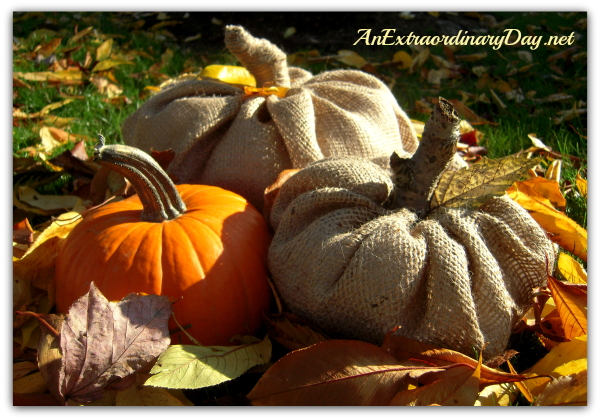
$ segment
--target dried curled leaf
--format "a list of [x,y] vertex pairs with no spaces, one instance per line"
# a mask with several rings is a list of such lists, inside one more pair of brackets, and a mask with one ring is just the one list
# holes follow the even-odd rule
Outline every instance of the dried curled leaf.
[[587,369],[580,372],[571,374],[567,376],[563,376],[548,384],[542,393],[538,397],[534,404],[537,406],[587,406]]
[[146,381],[144,385],[166,388],[189,389],[202,388],[215,385],[238,377],[254,366],[266,363],[270,360],[272,347],[269,338],[265,337],[263,341],[249,343],[238,346],[217,346],[209,347],[190,345],[172,345],[166,351],[162,353],[150,372],[153,376]]
[[526,174],[529,169],[538,165],[543,159],[538,157],[533,159],[510,157],[492,160],[484,157],[470,168],[462,168],[455,172],[446,170],[442,175],[432,197],[431,204],[432,209],[440,206],[453,207],[463,207],[476,208],[485,203],[490,197],[502,195],[513,183]]
[[265,320],[266,326],[271,337],[287,349],[292,351],[307,347],[320,342],[330,339],[317,329],[310,325],[305,321],[298,317],[290,313],[284,312],[285,313],[266,315]]
[[89,292],[73,303],[61,328],[60,346],[63,357],[59,378],[59,394],[64,399],[70,399],[80,402],[92,401],[101,397],[103,389],[108,385],[115,386],[118,382],[144,367],[167,348],[170,342],[167,323],[172,313],[172,305],[167,296],[129,294],[119,302],[109,302],[92,282]]

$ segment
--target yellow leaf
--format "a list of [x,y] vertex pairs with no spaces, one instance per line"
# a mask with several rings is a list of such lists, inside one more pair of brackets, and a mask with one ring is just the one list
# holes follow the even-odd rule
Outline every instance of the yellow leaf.
[[110,38],[105,41],[97,48],[96,53],[96,59],[97,61],[101,61],[105,60],[109,58],[112,50],[113,40],[113,38]]
[[70,98],[62,101],[50,104],[46,106],[40,111],[40,115],[46,115],[50,113],[50,112],[74,101],[76,99]]
[[200,74],[200,78],[209,78],[216,79],[229,84],[233,84],[256,87],[256,82],[254,77],[246,68],[237,66],[215,65],[211,65],[204,68]]
[[564,330],[566,338],[571,339],[587,334],[587,293],[559,281],[548,275],[548,285],[557,308]]
[[[524,382],[516,382],[515,384],[516,386],[521,392],[526,399],[531,403],[533,402],[533,397]],[[509,360],[507,360],[507,363],[512,374],[517,374],[517,373],[513,367]]]
[[[532,367],[524,372],[533,375],[550,375],[556,372],[562,372],[558,368],[574,360],[583,359],[587,359],[587,336],[582,336],[573,339],[569,342],[560,343],[555,347],[545,356]],[[535,398],[546,386],[551,380],[544,377],[531,379],[526,381],[527,387]]]
[[163,388],[159,388],[143,386],[136,386],[135,384],[127,388],[118,392],[116,396],[116,406],[184,406],[185,404]]
[[105,59],[105,60],[98,62],[94,68],[93,67],[92,72],[104,71],[122,65],[133,65],[134,63],[130,61],[122,59]]
[[412,66],[412,58],[407,52],[403,51],[400,51],[395,53],[393,57],[392,62],[397,63],[399,63],[399,68],[402,69],[406,69]]
[[512,187],[507,192],[509,196],[527,210],[540,226],[550,234],[549,237],[553,242],[557,243],[564,249],[587,262],[587,231],[581,227],[571,219],[538,197],[533,197],[524,192]]
[[583,179],[578,172],[576,180],[576,184],[582,196],[587,199],[587,180]]
[[22,362],[13,363],[13,381],[22,377],[38,369],[37,364],[29,361],[24,361]]
[[69,43],[74,43],[76,42],[83,37],[90,33],[93,29],[93,27],[91,26],[85,29],[80,31],[72,37],[69,41]]
[[545,174],[545,178],[551,180],[558,182],[560,181],[561,174],[562,160],[553,160]]
[[547,385],[543,392],[536,398],[535,406],[587,406],[587,360],[586,363],[586,369],[565,376],[561,376],[557,379]]
[[48,58],[56,49],[61,44],[62,38],[54,38],[48,42],[41,47],[37,52],[37,53],[42,55],[44,58]]
[[518,390],[514,384],[496,384],[488,386],[481,391],[475,404],[475,406],[510,406],[516,401],[518,394]]
[[585,269],[576,261],[569,255],[564,253],[560,253],[558,260],[557,268],[560,274],[568,281],[575,284],[587,284],[587,273]]
[[411,122],[417,134],[418,138],[421,138],[424,130],[425,123],[423,123],[423,122],[411,119]]
[[368,62],[361,56],[354,51],[346,50],[339,50],[337,60],[354,67],[359,68],[363,67]]
[[560,190],[559,182],[553,180],[549,180],[543,177],[535,177],[528,180],[515,182],[507,191],[509,194],[515,190],[523,193],[537,200],[546,205],[556,208],[560,210],[564,210],[566,206],[566,200]]

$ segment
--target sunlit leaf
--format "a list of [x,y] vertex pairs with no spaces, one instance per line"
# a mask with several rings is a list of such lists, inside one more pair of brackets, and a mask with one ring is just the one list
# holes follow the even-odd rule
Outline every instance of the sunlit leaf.
[[448,171],[444,172],[437,186],[431,201],[431,208],[440,206],[455,207],[466,206],[473,208],[480,206],[493,196],[503,195],[507,188],[524,175],[528,170],[541,162],[541,158],[532,159],[509,157],[493,160],[484,158],[469,168],[462,168],[455,172]]
[[[527,387],[526,382],[516,382],[515,385],[521,392],[526,399],[531,403],[533,402],[533,397]],[[517,373],[514,369],[511,363],[507,359],[507,363],[512,374],[517,374]]]
[[497,384],[488,386],[481,391],[474,405],[477,406],[509,406],[514,404],[518,396],[518,388],[513,384],[509,384],[506,383],[502,384]]
[[581,177],[580,173],[578,171],[576,180],[576,184],[582,196],[587,199],[587,180]]
[[18,379],[13,382],[13,393],[24,394],[43,392],[48,389],[48,387],[40,371]]
[[78,41],[82,38],[90,33],[93,29],[92,25],[76,33],[69,41],[70,44],[76,43]]
[[444,370],[437,368],[399,364],[398,360],[377,346],[365,342],[346,340],[329,340],[288,354],[275,363],[262,377],[247,396],[254,405],[313,405],[387,405],[399,389],[405,378],[412,374],[415,378],[419,373]]
[[18,189],[18,197],[20,201],[34,207],[44,210],[52,211],[69,210],[74,208],[79,198],[75,196],[65,195],[43,195],[31,188],[26,186],[20,186]]
[[361,56],[354,51],[346,50],[339,50],[337,60],[346,64],[354,67],[359,68],[363,67],[368,62]]
[[543,392],[539,394],[535,402],[535,406],[587,406],[587,367],[586,369],[576,373],[560,377],[547,385]]
[[551,276],[548,276],[548,287],[551,292],[564,328],[565,337],[571,339],[587,334],[587,294],[579,289],[570,286],[555,279]]
[[426,61],[430,55],[430,51],[428,47],[426,47],[420,51],[412,60],[412,65],[411,63],[410,69],[413,71],[420,68]]
[[527,210],[532,217],[539,223],[541,227],[549,233],[549,237],[553,242],[558,243],[561,247],[587,262],[587,231],[581,227],[575,222],[564,214],[557,210],[546,200],[535,195],[529,195],[527,191],[518,190],[513,186],[507,190],[509,197],[514,200]]
[[576,261],[569,255],[563,252],[562,251],[558,257],[558,261],[557,268],[561,275],[569,282],[577,284],[587,284],[587,271]]
[[236,84],[256,87],[256,82],[254,77],[245,67],[221,65],[209,65],[203,69],[199,76],[202,78],[210,78],[219,80],[231,84]]
[[96,53],[96,59],[97,61],[101,61],[105,60],[109,58],[112,50],[113,42],[113,38],[110,38],[105,41],[97,48]]
[[96,64],[92,70],[92,72],[106,71],[107,70],[123,65],[131,65],[135,64],[131,61],[122,59],[106,59],[102,61],[101,61]]
[[163,352],[150,372],[152,376],[146,381],[145,385],[165,388],[194,389],[212,386],[238,377],[252,367],[269,361],[271,357],[271,343],[267,335],[264,340],[238,346],[216,346],[208,347],[189,345],[173,345]]
[[510,197],[513,191],[517,191],[521,192],[547,206],[554,207],[560,210],[564,210],[566,206],[566,200],[562,194],[559,183],[554,180],[550,180],[543,177],[537,177],[522,181],[516,181],[507,191]]

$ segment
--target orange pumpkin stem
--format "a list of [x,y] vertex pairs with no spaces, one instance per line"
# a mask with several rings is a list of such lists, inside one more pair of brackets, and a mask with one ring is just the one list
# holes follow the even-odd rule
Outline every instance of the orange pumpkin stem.
[[152,222],[161,222],[174,219],[185,212],[186,208],[175,186],[169,177],[155,160],[149,155],[141,150],[134,147],[123,145],[105,145],[105,138],[99,133],[99,142],[95,147],[93,161],[118,173],[126,178],[134,187],[143,205],[141,220]]

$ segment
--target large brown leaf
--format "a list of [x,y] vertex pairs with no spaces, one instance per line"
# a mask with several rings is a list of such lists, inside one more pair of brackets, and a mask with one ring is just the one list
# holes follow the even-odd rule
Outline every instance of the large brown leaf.
[[254,405],[306,405],[310,406],[321,405],[387,405],[398,391],[404,380],[409,376],[415,377],[425,372],[440,371],[444,369],[409,362],[402,366],[394,357],[377,346],[366,342],[346,340],[328,340],[288,354],[273,365],[263,376],[247,396]]

